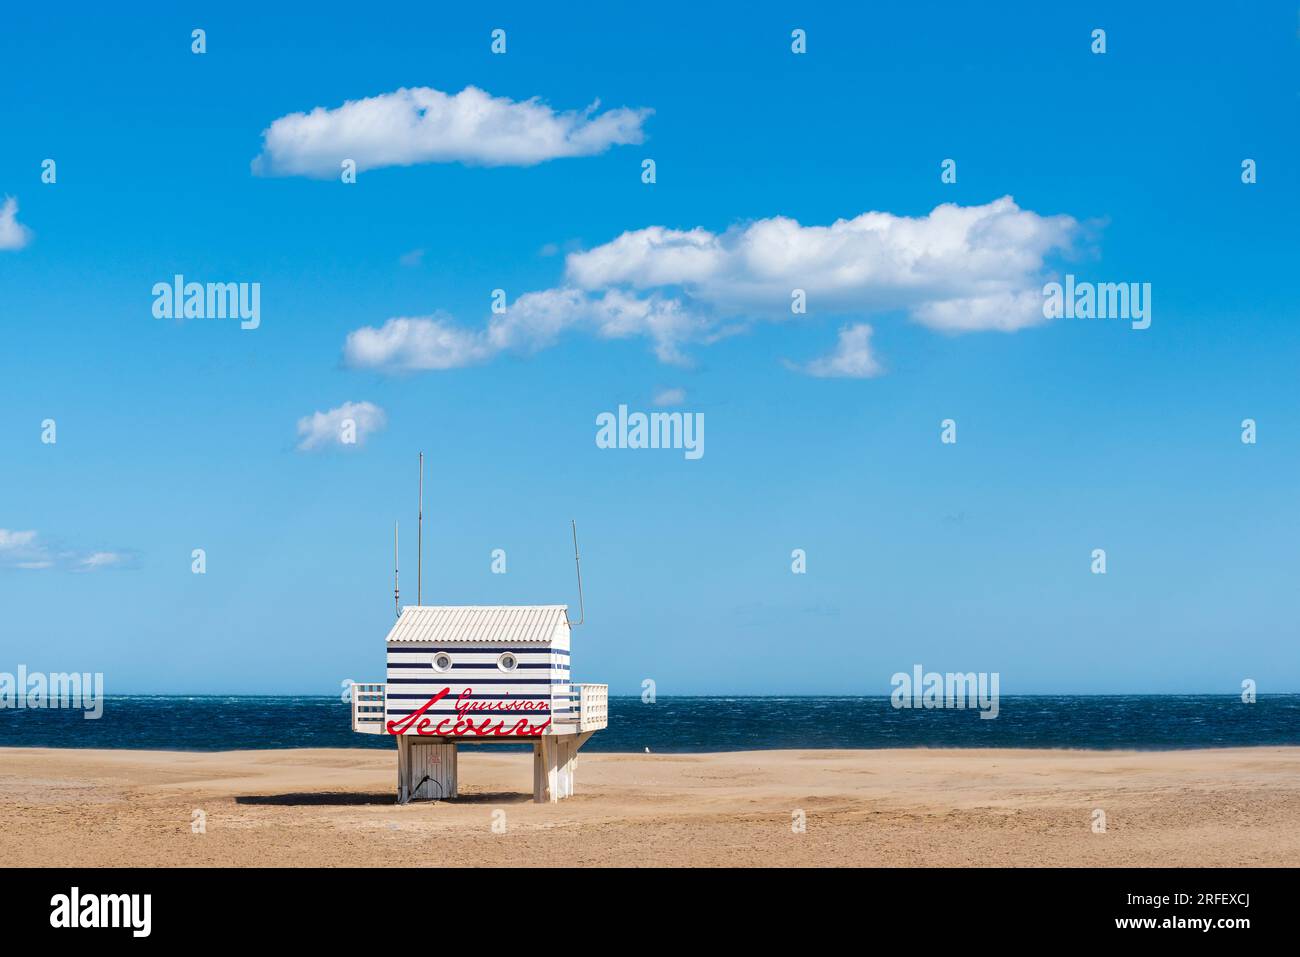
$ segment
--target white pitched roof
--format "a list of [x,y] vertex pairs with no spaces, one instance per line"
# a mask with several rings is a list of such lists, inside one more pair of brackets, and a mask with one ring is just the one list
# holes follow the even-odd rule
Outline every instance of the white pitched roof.
[[386,639],[388,643],[413,642],[529,642],[550,643],[556,628],[567,624],[567,605],[535,605],[531,606],[405,606]]

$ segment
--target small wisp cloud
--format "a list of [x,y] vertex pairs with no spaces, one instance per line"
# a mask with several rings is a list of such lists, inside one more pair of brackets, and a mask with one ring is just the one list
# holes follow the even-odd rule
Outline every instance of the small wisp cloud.
[[82,570],[93,570],[121,565],[126,561],[125,556],[115,552],[99,551],[90,554],[79,560],[78,565]]
[[15,530],[0,528],[0,569],[7,568],[34,571],[55,569],[69,571],[90,572],[111,568],[127,568],[132,566],[135,560],[132,552],[100,550],[87,553],[61,547],[43,540],[36,530]]
[[801,365],[788,363],[790,367],[814,377],[823,378],[870,378],[883,374],[884,370],[871,349],[872,326],[863,323],[844,326],[840,329],[836,348],[830,353]]
[[299,437],[298,450],[304,452],[317,451],[334,446],[346,447],[362,445],[370,435],[387,427],[387,416],[383,409],[369,402],[348,402],[324,412],[317,411],[300,419],[297,424],[297,432]]
[[0,250],[6,250],[10,251],[22,249],[30,242],[32,234],[30,229],[18,222],[17,218],[18,210],[18,204],[16,198],[6,197],[0,205]]

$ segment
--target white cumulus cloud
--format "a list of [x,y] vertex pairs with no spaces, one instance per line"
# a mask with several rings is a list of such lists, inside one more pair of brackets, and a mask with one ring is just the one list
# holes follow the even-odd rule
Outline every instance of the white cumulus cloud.
[[[524,294],[478,329],[466,328],[444,315],[387,321],[383,326],[362,328],[349,335],[344,356],[349,365],[392,372],[449,369],[486,361],[506,350],[530,352],[549,347],[572,329],[609,339],[644,338],[661,361],[684,365],[691,345],[707,345],[759,322],[798,319],[791,311],[792,295],[802,289],[809,315],[856,316],[897,313],[931,329],[947,333],[1013,331],[1044,322],[1040,296],[1050,254],[1069,251],[1080,232],[1079,222],[1067,215],[1046,216],[1021,208],[1009,196],[978,206],[941,205],[920,218],[873,211],[826,225],[803,225],[785,216],[738,224],[717,234],[702,227],[686,230],[657,226],[626,232],[601,246],[568,254],[561,286]],[[860,322],[845,327],[834,353],[799,368],[812,375],[869,377],[882,371],[870,348],[871,326]]]
[[831,353],[793,368],[812,376],[822,378],[868,378],[880,375],[884,370],[871,349],[871,339],[874,329],[869,325],[860,323],[845,326],[840,329],[836,347]]
[[427,163],[460,163],[489,166],[527,166],[558,158],[595,155],[613,146],[643,142],[643,123],[653,110],[620,108],[599,112],[599,101],[582,110],[556,111],[536,97],[522,102],[495,96],[470,85],[454,95],[423,86],[346,102],[333,110],[322,107],[277,118],[263,133],[263,150],[251,163],[255,175],[339,176],[342,161],[352,159],[359,170]]
[[979,206],[941,205],[922,218],[872,211],[825,226],[805,226],[787,217],[766,218],[717,233],[702,229],[678,230],[657,226],[626,233],[603,245],[567,256],[567,277],[572,284],[587,289],[621,286],[639,290],[674,288],[685,298],[725,315],[747,315],[773,318],[789,314],[792,290],[805,290],[811,312],[877,312],[901,310],[921,324],[944,331],[1012,330],[1044,321],[1041,308],[1042,273],[1048,253],[1069,247],[1080,225],[1069,215],[1045,216],[1020,208],[1010,196]]
[[297,424],[297,432],[300,440],[297,448],[301,451],[315,451],[332,445],[347,446],[361,446],[370,434],[383,429],[387,423],[386,414],[381,408],[369,402],[346,402],[338,407],[324,412],[317,411],[300,419]]
[[652,399],[654,406],[663,407],[679,406],[685,403],[686,393],[684,389],[678,388],[668,388],[657,391]]
[[381,327],[363,327],[348,334],[344,349],[345,363],[355,368],[377,369],[389,372],[409,372],[453,369],[476,363],[490,357],[492,351],[481,334],[459,328],[448,319],[439,315],[424,317],[401,317],[388,319]]
[[0,206],[0,250],[16,250],[21,249],[29,243],[32,235],[31,230],[21,224],[17,220],[18,207],[17,200],[12,197],[6,197],[4,201]]
[[559,288],[526,293],[510,304],[504,314],[494,315],[482,330],[465,329],[444,315],[390,318],[379,327],[363,327],[348,334],[344,348],[344,362],[351,367],[393,373],[446,370],[484,362],[503,352],[531,353],[553,346],[564,331],[581,328],[601,338],[617,339],[641,336],[651,339],[660,360],[672,363],[685,361],[678,344],[703,334],[704,326],[676,299],[655,296],[639,297],[616,289],[597,294],[574,288]]
[[685,303],[678,299],[653,294],[641,297],[616,289],[591,292],[573,288],[560,288],[523,294],[502,315],[493,316],[486,331],[486,338],[493,351],[519,350],[532,352],[553,345],[563,332],[573,328],[582,329],[605,339],[649,338],[658,357],[663,362],[680,363],[685,359],[679,347],[682,342],[707,337],[710,323],[693,314]]

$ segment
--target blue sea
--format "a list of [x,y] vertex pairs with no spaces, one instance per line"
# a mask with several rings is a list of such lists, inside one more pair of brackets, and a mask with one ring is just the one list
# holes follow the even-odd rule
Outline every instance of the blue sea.
[[[888,697],[660,697],[655,704],[642,703],[639,697],[611,697],[609,727],[593,736],[586,749],[607,752],[697,752],[784,748],[990,748],[1173,749],[1300,744],[1300,695],[1263,695],[1249,705],[1233,695],[1155,696],[1003,696],[997,719],[981,719],[978,710],[935,709],[925,710],[894,709]],[[101,718],[87,721],[79,710],[0,710],[0,746],[207,750],[325,747],[394,748],[389,736],[356,734],[350,730],[350,706],[333,697],[183,696],[107,696]]]

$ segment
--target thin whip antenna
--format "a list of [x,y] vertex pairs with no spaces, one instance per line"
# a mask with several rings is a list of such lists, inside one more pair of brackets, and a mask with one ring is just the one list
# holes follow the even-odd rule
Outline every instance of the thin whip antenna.
[[394,565],[395,569],[394,586],[395,614],[400,618],[400,592],[399,569],[398,532],[398,522],[395,521],[394,528]]
[[571,520],[573,535],[575,558],[575,568],[577,576],[578,591],[580,606],[580,619],[577,623],[569,622],[571,628],[582,624],[585,619],[585,607],[583,603],[583,598],[580,568],[580,563],[576,530],[576,520]]
[[422,605],[422,497],[423,475],[423,453],[419,452],[419,482],[418,507],[417,554],[417,606]]

